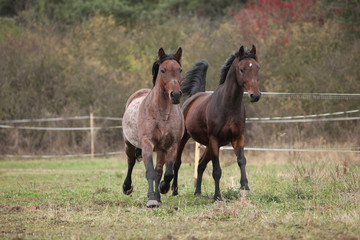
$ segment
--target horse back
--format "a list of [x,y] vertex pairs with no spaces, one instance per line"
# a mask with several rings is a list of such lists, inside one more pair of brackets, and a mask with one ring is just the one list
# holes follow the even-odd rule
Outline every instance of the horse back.
[[129,105],[134,99],[145,96],[152,90],[150,89],[143,89],[139,90],[132,94],[129,98],[126,103],[126,107],[127,109]]
[[182,111],[184,115],[185,116],[189,109],[190,110],[193,106],[191,105],[199,106],[197,105],[205,103],[207,102],[204,100],[208,100],[208,98],[212,95],[209,93],[204,92],[200,92],[192,96],[188,99],[186,100],[182,106]]

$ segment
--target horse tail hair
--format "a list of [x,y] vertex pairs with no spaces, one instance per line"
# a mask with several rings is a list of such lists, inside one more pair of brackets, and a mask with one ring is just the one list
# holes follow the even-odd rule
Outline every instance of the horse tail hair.
[[181,85],[181,89],[182,93],[186,96],[191,96],[199,92],[205,92],[206,78],[207,71],[208,67],[208,63],[206,60],[202,60],[204,61],[197,62],[190,70],[186,72],[185,76],[182,81]]

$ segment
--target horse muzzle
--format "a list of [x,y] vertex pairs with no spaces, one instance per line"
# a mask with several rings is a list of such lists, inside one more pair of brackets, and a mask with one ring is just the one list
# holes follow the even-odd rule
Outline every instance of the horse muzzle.
[[182,92],[181,91],[177,92],[171,91],[169,95],[170,99],[173,105],[174,104],[178,104],[180,103],[180,99],[182,95]]
[[254,94],[256,93],[250,93],[248,94],[250,98],[251,103],[252,102],[256,102],[260,99],[261,95],[260,91],[259,93]]

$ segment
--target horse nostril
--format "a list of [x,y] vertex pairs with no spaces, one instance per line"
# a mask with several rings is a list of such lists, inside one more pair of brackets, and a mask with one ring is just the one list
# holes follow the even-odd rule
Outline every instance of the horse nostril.
[[260,98],[261,94],[257,95],[258,94],[250,94],[250,101],[253,102],[257,102]]
[[170,95],[171,102],[174,104],[179,104],[180,102],[181,92],[177,92],[179,93],[172,91],[171,91],[169,95]]

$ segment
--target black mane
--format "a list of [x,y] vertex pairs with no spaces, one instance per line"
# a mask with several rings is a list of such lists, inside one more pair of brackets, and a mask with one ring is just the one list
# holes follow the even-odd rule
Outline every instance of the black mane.
[[252,54],[249,49],[247,49],[242,57],[239,57],[239,51],[237,51],[231,54],[225,61],[222,67],[221,68],[220,82],[219,83],[220,85],[224,83],[228,72],[235,58],[238,58],[239,60],[240,61],[244,59],[251,58],[255,59],[257,62],[257,58],[256,55]]
[[156,79],[158,74],[160,64],[164,62],[165,61],[169,60],[173,60],[177,61],[180,65],[181,67],[181,64],[179,60],[179,59],[176,58],[175,54],[166,54],[166,57],[160,60],[158,58],[154,63],[152,68],[153,82],[153,86],[155,86]]

